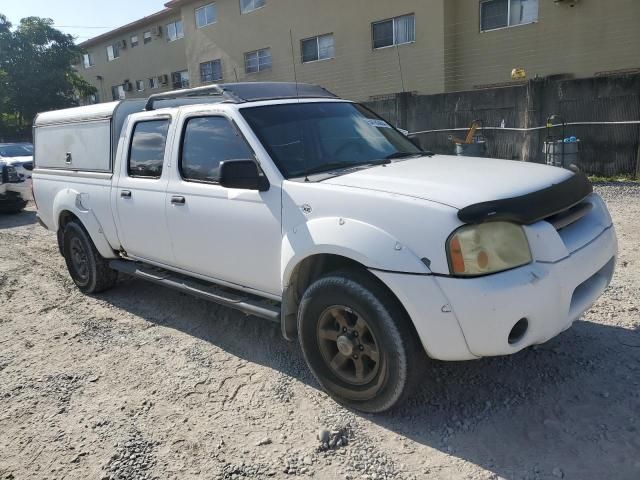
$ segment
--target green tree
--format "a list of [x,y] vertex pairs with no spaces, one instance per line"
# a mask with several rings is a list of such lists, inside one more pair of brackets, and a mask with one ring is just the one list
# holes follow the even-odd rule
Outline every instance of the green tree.
[[[28,17],[21,20],[19,25],[14,29],[4,16],[0,14],[0,105],[3,101],[2,96],[4,92],[4,111],[14,115],[17,127],[30,126],[36,113],[78,105],[78,99],[95,93],[96,89],[78,75],[73,65],[78,63],[83,52],[74,42],[73,37],[53,28],[53,20],[36,17]],[[4,72],[4,82],[1,73]]]

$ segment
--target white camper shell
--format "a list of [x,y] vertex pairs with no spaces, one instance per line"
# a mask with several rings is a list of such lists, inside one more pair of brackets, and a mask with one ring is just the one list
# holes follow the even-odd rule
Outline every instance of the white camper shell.
[[75,171],[110,173],[113,171],[113,158],[124,123],[130,114],[143,109],[145,101],[125,100],[48,112],[39,114],[34,121],[34,159],[39,169],[61,169]]

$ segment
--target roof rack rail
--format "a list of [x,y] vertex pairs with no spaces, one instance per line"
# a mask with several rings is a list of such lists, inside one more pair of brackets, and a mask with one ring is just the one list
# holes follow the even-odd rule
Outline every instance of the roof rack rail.
[[217,84],[194,88],[178,90],[150,95],[145,106],[146,111],[154,110],[155,102],[166,100],[191,99],[203,98],[203,103],[215,99],[219,102],[228,102],[239,103],[268,100],[303,98],[338,98],[334,94],[319,86],[304,83],[286,82],[242,82],[238,83]]
[[145,105],[145,110],[148,111],[154,110],[154,106],[155,102],[163,100],[171,100],[183,98],[206,97],[216,96],[217,97],[223,97],[225,94],[224,90],[217,85],[211,85],[207,86],[188,89],[175,90],[175,91],[154,94],[148,97],[147,103]]

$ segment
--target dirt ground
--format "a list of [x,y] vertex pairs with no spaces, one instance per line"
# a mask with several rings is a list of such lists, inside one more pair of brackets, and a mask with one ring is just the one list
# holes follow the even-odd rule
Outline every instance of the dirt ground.
[[[433,362],[419,390],[405,407],[387,415],[361,415],[338,406],[319,388],[304,364],[299,347],[282,339],[279,326],[137,280],[123,280],[117,288],[99,296],[87,297],[75,290],[56,246],[55,236],[36,224],[33,209],[16,216],[0,216],[0,479],[229,479],[233,478],[404,479],[639,479],[640,471],[640,186],[598,186],[612,212],[620,241],[618,267],[611,287],[581,321],[552,341],[513,356],[460,363]],[[317,436],[319,430],[327,429],[341,445],[321,452]]]

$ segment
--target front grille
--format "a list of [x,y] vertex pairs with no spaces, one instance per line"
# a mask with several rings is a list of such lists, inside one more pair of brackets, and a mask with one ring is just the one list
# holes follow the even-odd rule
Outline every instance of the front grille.
[[577,222],[588,214],[593,208],[593,204],[587,201],[584,201],[570,208],[552,216],[546,218],[545,221],[549,222],[557,231],[559,231]]

